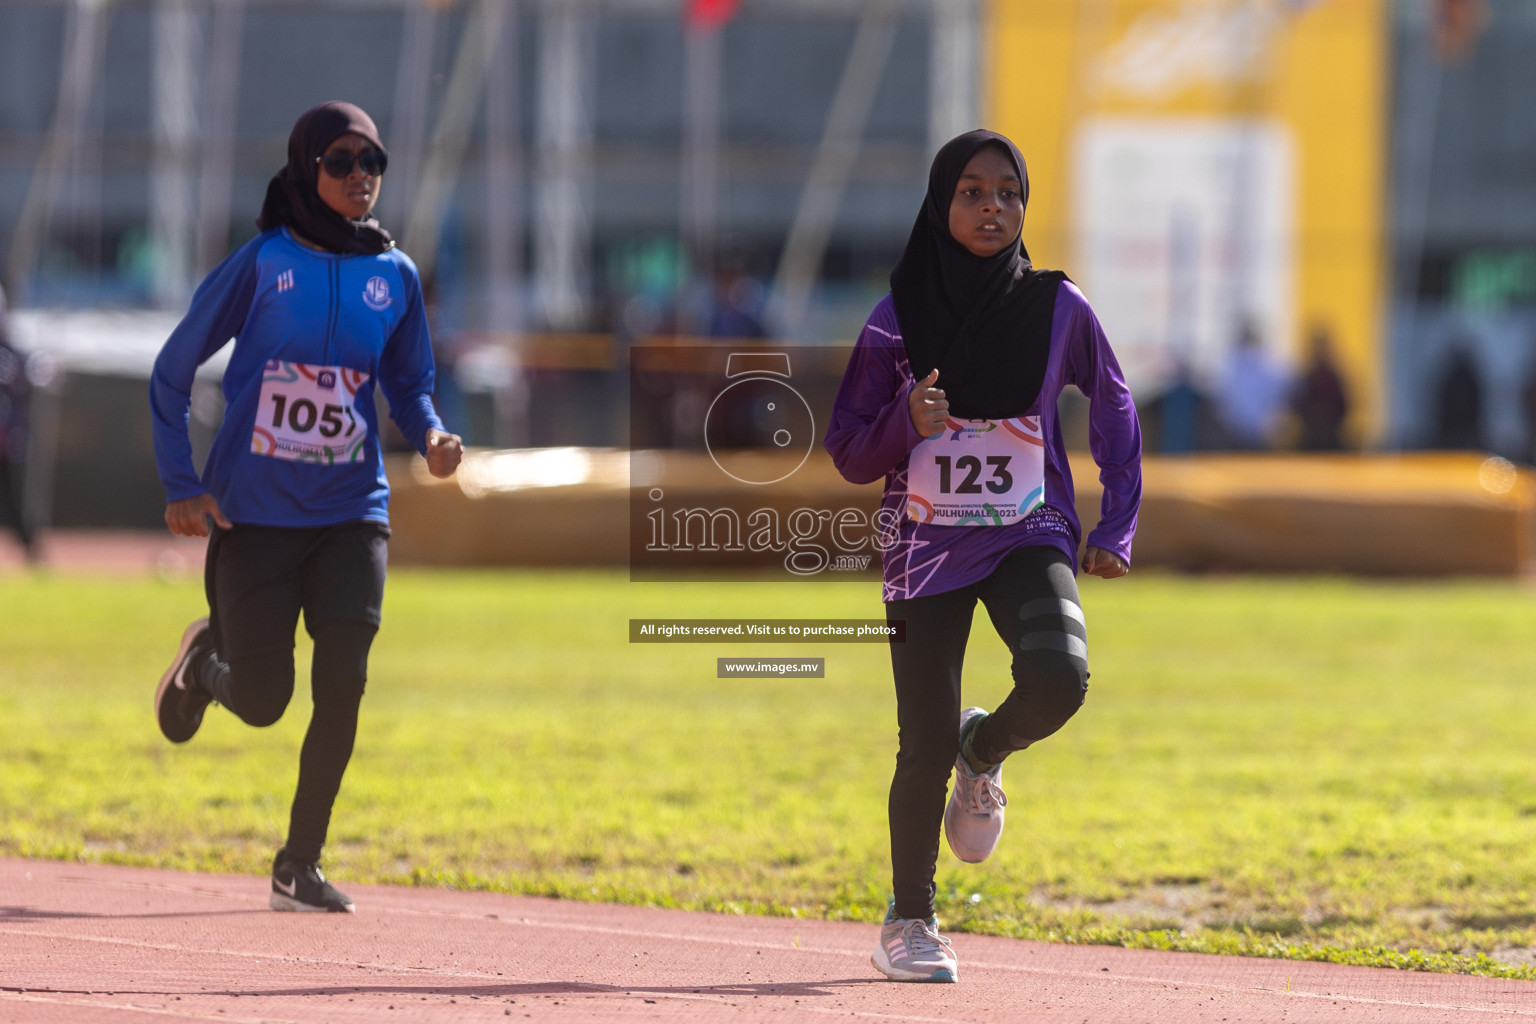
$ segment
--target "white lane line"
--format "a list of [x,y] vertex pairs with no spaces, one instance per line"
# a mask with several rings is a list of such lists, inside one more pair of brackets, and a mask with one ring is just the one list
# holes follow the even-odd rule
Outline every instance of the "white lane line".
[[244,1017],[222,1012],[199,1011],[189,1007],[185,1009],[150,1007],[129,1003],[113,1003],[81,998],[48,997],[30,992],[21,993],[0,990],[0,998],[13,1002],[76,1007],[123,1012],[153,1014],[170,1017],[224,1021],[236,1021],[245,1024],[303,1024],[297,1019],[275,1018],[267,1014],[257,1017]]
[[[1347,1002],[1351,1004],[1430,1010],[1446,1010],[1511,1017],[1536,1017],[1536,1004],[1529,1008],[1478,1007],[1449,1003],[1414,1002],[1334,993],[1319,993],[1164,977],[1116,975],[1106,978],[1101,972],[1024,966],[1019,964],[966,960],[968,968],[1067,978],[1103,985],[1105,981],[1121,981],[1143,985],[1171,986],[1232,995],[1259,994],[1276,997]],[[861,951],[812,946],[788,945],[718,936],[700,936],[627,927],[517,918],[488,917],[482,912],[446,911],[384,906],[371,913],[457,920],[493,921],[505,925],[518,924],[546,929],[619,936],[636,939],[747,948],[769,948],[856,959],[865,957]],[[165,950],[216,953],[260,959],[290,959],[269,954],[219,950],[196,950],[169,944],[150,944],[131,940],[99,939],[105,942]],[[495,979],[479,973],[363,962],[362,966],[431,976]],[[220,896],[242,902],[257,902],[251,897],[167,884],[124,882],[123,887],[166,889],[204,896]],[[0,928],[0,933],[77,938],[82,941],[98,941],[97,937],[28,932]],[[337,961],[320,958],[295,958],[298,962],[356,967],[357,961]],[[77,877],[68,880],[97,885],[107,884]],[[493,894],[516,899],[511,894]]]
[[[1107,977],[1100,971],[1039,967],[967,958],[964,962],[966,968],[1068,978],[1101,984],[1107,981],[1120,981],[1154,986],[1175,985],[1180,987],[1232,994],[1262,994],[1275,996],[1347,1001],[1357,1004],[1460,1011],[1536,1017],[1536,1002],[1528,1008],[1469,1007],[1457,1004],[1415,1002],[1333,993],[1321,993],[1279,989],[1263,986],[1189,980],[1185,978],[1114,974]],[[389,907],[389,912],[418,916],[497,921],[504,924],[519,924],[550,929],[617,935],[649,940],[723,945],[746,948],[771,948],[862,959],[866,954],[861,951],[810,946],[787,946],[716,936],[699,936],[614,926],[561,922],[546,922],[525,918],[515,921],[460,912],[432,911]],[[1484,983],[1506,982],[1513,985],[1532,985],[1532,997],[1536,1000],[1536,984],[1516,980],[1487,978]],[[1420,978],[1443,976],[1430,972],[1412,972]]]

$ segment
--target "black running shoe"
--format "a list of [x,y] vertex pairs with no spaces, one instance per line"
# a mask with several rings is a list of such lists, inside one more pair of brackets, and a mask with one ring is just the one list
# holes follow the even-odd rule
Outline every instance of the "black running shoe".
[[155,708],[159,727],[168,740],[174,743],[183,743],[189,740],[199,729],[206,708],[212,698],[194,679],[190,667],[194,658],[207,651],[210,641],[208,618],[199,618],[191,623],[185,631],[174,659],[159,681],[155,696]]
[[285,850],[279,850],[274,860],[269,905],[273,910],[293,912],[322,912],[353,913],[355,909],[352,900],[329,883],[317,863],[306,863],[290,860]]

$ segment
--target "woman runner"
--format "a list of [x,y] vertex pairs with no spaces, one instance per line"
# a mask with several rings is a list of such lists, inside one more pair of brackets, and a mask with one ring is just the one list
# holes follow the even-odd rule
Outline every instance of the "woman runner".
[[[287,840],[273,861],[270,904],[275,910],[352,912],[353,902],[329,883],[319,867],[332,807],[352,751],[370,647],[379,625],[386,568],[388,494],[374,396],[382,388],[392,418],[438,478],[452,475],[462,456],[461,438],[445,431],[432,405],[434,365],[417,269],[371,215],[388,160],[374,124],[356,105],[331,101],[302,113],[290,134],[287,163],[269,183],[255,237],[208,275],[155,362],[150,394],[158,469],[167,494],[166,523],[177,536],[209,536],[204,579],[210,614],[191,623],[155,694],[157,719],[166,739],[181,744],[195,735],[209,702],[217,702],[254,727],[278,721],[293,694],[295,629],[300,612],[314,644],[311,674],[313,713],[303,744]],[[222,381],[227,410],[200,480],[194,469],[188,431],[190,392],[196,369],[234,337],[235,345]]]
[[[1020,238],[1029,185],[1024,160],[1008,138],[978,129],[948,142],[933,159],[925,202],[891,278],[891,293],[875,307],[857,341],[835,403],[825,444],[843,476],[856,484],[883,478],[883,596],[889,622],[905,621],[905,642],[891,642],[900,742],[889,802],[894,897],[872,959],[876,968],[895,981],[957,981],[957,960],[934,915],[935,875],[941,823],[951,849],[962,862],[980,862],[991,854],[1002,832],[1006,801],[999,772],[1004,758],[1059,730],[1083,703],[1088,679],[1086,629],[1073,568],[1080,537],[1067,455],[1056,412],[1062,388],[1074,384],[1091,400],[1090,447],[1104,486],[1101,520],[1088,538],[1081,569],[1108,579],[1126,574],[1141,491],[1139,425],[1131,397],[1106,338],[1082,293],[1062,273],[1034,270]],[[1013,690],[995,711],[961,707],[961,671],[975,604],[979,599],[1012,655]],[[946,806],[946,788],[953,765],[957,781]]]

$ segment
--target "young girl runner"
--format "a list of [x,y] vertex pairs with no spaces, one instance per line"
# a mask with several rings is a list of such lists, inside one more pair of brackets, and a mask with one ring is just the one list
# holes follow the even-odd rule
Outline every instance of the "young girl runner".
[[[951,849],[964,862],[982,862],[999,842],[1006,803],[999,775],[1004,758],[1057,731],[1082,705],[1087,685],[1087,636],[1073,568],[1080,537],[1069,466],[1055,408],[1062,389],[1073,384],[1091,400],[1090,447],[1104,486],[1101,520],[1089,536],[1081,570],[1108,579],[1126,574],[1140,497],[1140,431],[1133,403],[1109,344],[1082,293],[1062,273],[1034,270],[1020,239],[1028,186],[1025,164],[1013,142],[991,131],[971,131],[945,144],[932,163],[926,199],[891,279],[891,293],[875,307],[856,344],[837,397],[825,445],[844,477],[858,484],[885,477],[881,514],[892,527],[885,539],[883,596],[889,621],[906,623],[905,642],[890,644],[898,704],[899,748],[889,801],[894,896],[872,962],[894,981],[956,981],[957,961],[934,916],[935,874],[941,821]],[[1013,690],[995,711],[961,707],[961,671],[975,604],[979,599],[1012,655]],[[945,793],[952,765],[957,781],[946,807]]]
[[[386,559],[388,493],[373,394],[381,387],[397,425],[439,478],[452,475],[462,456],[461,438],[445,431],[431,404],[434,366],[417,269],[371,215],[388,159],[371,118],[352,104],[331,102],[306,110],[291,130],[287,163],[270,182],[257,226],[263,232],[231,255],[206,278],[156,361],[150,388],[157,462],[167,494],[166,523],[179,536],[209,536],[205,576],[210,615],[189,625],[154,697],[160,729],[175,744],[192,738],[210,701],[222,704],[249,725],[268,726],[280,719],[294,690],[294,630],[300,613],[314,643],[311,679],[314,710],[302,749],[287,841],[273,861],[270,904],[276,910],[351,912],[354,903],[329,883],[318,866],[333,804],[353,748],[371,644],[380,622]],[[187,432],[190,392],[196,369],[234,337],[235,345],[223,378],[226,413],[200,479],[195,471]]]

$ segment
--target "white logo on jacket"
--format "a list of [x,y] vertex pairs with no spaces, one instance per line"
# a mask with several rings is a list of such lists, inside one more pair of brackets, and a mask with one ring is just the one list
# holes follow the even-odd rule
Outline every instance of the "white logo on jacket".
[[295,287],[294,274],[291,268],[280,273],[276,278],[277,290],[280,294]]
[[363,291],[363,300],[373,310],[382,311],[390,306],[391,300],[388,282],[383,277],[375,276],[369,279]]

